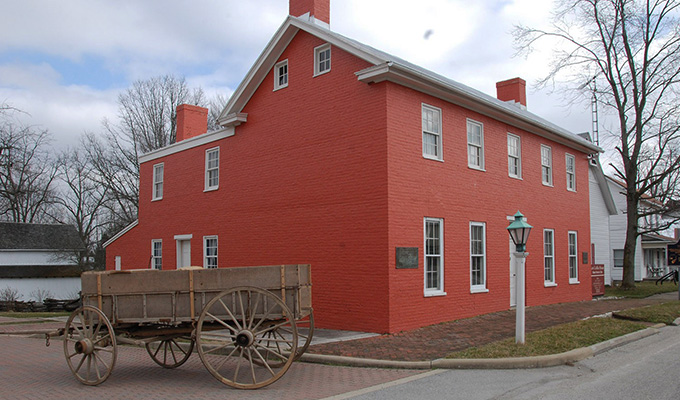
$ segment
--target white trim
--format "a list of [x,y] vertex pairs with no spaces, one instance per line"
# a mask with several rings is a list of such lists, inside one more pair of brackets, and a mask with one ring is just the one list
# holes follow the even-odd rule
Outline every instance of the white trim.
[[[466,151],[467,161],[468,167],[472,169],[484,171],[485,169],[485,159],[484,136],[484,124],[478,121],[466,117]],[[478,126],[480,130],[480,144],[478,145],[470,142],[470,125],[474,126]],[[479,149],[479,165],[474,164],[470,162],[470,148],[471,146]]]
[[[544,286],[556,286],[556,281],[555,252],[555,229],[543,229],[543,262],[544,282]],[[546,258],[551,258],[552,262],[551,272],[552,280],[545,280],[545,262]],[[546,232],[551,232],[551,247],[552,253],[550,256],[546,255],[546,242],[545,238],[546,236]]]
[[193,234],[184,234],[182,235],[176,235],[174,236],[174,240],[189,240],[193,238]]
[[[443,161],[443,139],[442,110],[439,108],[425,103],[421,103],[421,131],[422,153],[423,158],[438,161]],[[424,114],[426,109],[437,113],[439,132],[431,131],[426,130],[423,123]],[[437,140],[436,151],[437,155],[432,155],[425,152],[425,134],[436,136]]]
[[[152,239],[151,242],[151,263],[150,268],[153,269],[158,269],[156,268],[155,267],[155,262],[156,258],[159,258],[161,266],[160,270],[162,270],[163,259],[162,254],[163,256],[163,243],[162,239]],[[156,257],[154,253],[155,251],[155,245],[156,243],[160,243],[161,249],[161,255],[158,257]]]
[[[425,217],[423,220],[423,256],[424,260],[423,264],[424,276],[424,297],[447,295],[444,289],[444,218],[437,218]],[[439,238],[439,251],[438,255],[439,261],[438,278],[438,289],[430,289],[427,287],[428,283],[427,276],[428,278],[427,263],[428,256],[427,251],[427,226],[428,222],[436,222],[439,226],[438,232]]]
[[141,155],[138,159],[140,164],[171,155],[188,149],[197,147],[235,135],[234,127],[229,127],[218,130],[193,137],[170,145],[154,151]]
[[[576,192],[577,187],[576,176],[576,158],[573,154],[566,153],[565,156],[566,183],[568,192],[569,191]],[[569,180],[570,174],[568,169],[569,163],[569,159],[573,160],[572,161],[573,170],[571,174],[573,177],[573,187],[569,187]]]
[[[157,201],[163,199],[164,189],[164,163],[162,162],[153,165],[152,176],[152,201]],[[157,169],[161,170],[160,178],[160,182],[156,181],[157,175],[156,174]],[[160,196],[157,195],[157,185],[160,185]]]
[[139,221],[135,220],[116,234],[103,244],[104,249],[129,231],[133,228],[138,225]]
[[[219,146],[208,149],[206,149],[205,154],[205,163],[204,184],[204,192],[213,191],[219,189],[220,157],[220,147]],[[217,184],[213,186],[210,186],[209,172],[212,170],[209,167],[209,153],[217,151],[217,167],[213,169],[217,170]]]
[[[580,283],[579,280],[579,270],[578,247],[578,235],[577,231],[568,231],[568,258],[569,280],[569,284],[576,284]],[[571,254],[569,246],[570,246],[569,242],[570,236],[573,234],[575,238],[574,249],[574,255]],[[576,266],[575,265],[576,271],[576,277],[572,279],[571,272],[571,261],[572,257],[574,258]]]
[[510,158],[515,156],[510,154],[510,148],[509,143],[507,144],[508,150],[508,176],[515,179],[522,179],[522,152],[521,137],[512,133],[508,132],[507,136],[508,143],[511,137],[517,140],[517,147],[518,153],[517,157],[518,163],[518,174],[510,174]]
[[[288,87],[289,79],[289,67],[288,58],[275,64],[273,68],[274,88],[273,90],[276,91]],[[285,79],[285,83],[281,84],[280,82],[280,77],[279,70],[282,66],[286,66]]]
[[[486,223],[482,222],[470,221],[469,224],[469,267],[470,287],[471,293],[488,292],[487,283],[487,270],[486,227]],[[483,258],[482,269],[482,278],[483,284],[472,285],[472,262],[473,258],[472,247],[472,227],[482,227],[482,244],[483,250],[482,254],[476,254],[476,256],[480,256]]]
[[208,266],[207,245],[207,240],[211,239],[215,239],[216,243],[216,248],[217,252],[216,259],[216,269],[219,265],[217,263],[219,260],[219,246],[218,235],[205,235],[207,236],[203,236],[203,268],[209,268]]
[[[541,180],[543,185],[546,186],[553,187],[554,183],[554,176],[553,157],[552,150],[551,146],[546,145],[541,143],[540,150],[541,174]],[[550,156],[549,165],[543,164],[543,152],[544,148],[548,150]],[[545,167],[549,168],[550,175],[549,177],[549,181],[544,180],[543,168]]]
[[[318,46],[314,48],[314,73],[313,78],[327,73],[331,71],[332,63],[332,49],[330,43],[325,43],[325,44]],[[320,71],[319,64],[320,63],[319,56],[321,53],[327,51],[328,51],[329,56],[328,60],[323,61],[328,63],[328,68],[323,71]]]

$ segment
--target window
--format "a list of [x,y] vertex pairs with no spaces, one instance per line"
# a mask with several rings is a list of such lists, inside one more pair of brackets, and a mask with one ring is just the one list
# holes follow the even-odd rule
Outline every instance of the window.
[[331,67],[331,49],[330,44],[325,44],[314,49],[315,61],[314,74],[315,76],[323,74],[329,72]]
[[613,266],[616,268],[622,268],[624,263],[624,250],[622,249],[617,249],[613,250]]
[[468,151],[468,166],[477,169],[484,169],[483,124],[474,121],[468,120],[467,125]]
[[577,233],[572,231],[568,232],[568,246],[569,268],[569,283],[579,283],[578,278],[578,273],[577,242]]
[[567,185],[567,189],[571,191],[576,191],[575,163],[575,156],[568,154],[566,154],[566,171]]
[[544,232],[544,282],[546,286],[550,286],[555,284],[554,265],[554,231],[549,229],[545,229]]
[[204,239],[204,268],[217,268],[218,266],[217,258],[218,244],[218,240],[217,236],[205,236]]
[[541,145],[541,152],[542,174],[542,181],[544,185],[552,186],[553,182],[552,173],[552,157],[551,148],[545,145]]
[[444,294],[443,289],[443,219],[425,218],[424,223],[425,271],[425,295],[431,295]]
[[441,133],[441,110],[437,108],[423,104],[422,107],[422,120],[423,142],[423,157],[432,159],[441,160],[442,158]]
[[152,200],[158,200],[162,199],[163,195],[163,183],[164,165],[163,163],[157,164],[153,166],[153,191]]
[[152,240],[152,259],[151,266],[153,269],[160,270],[162,269],[162,240],[158,239],[156,240]]
[[470,254],[471,284],[471,292],[486,292],[486,273],[485,224],[477,222],[470,222]]
[[276,64],[274,68],[274,90],[282,89],[288,86],[288,60],[284,60]]
[[507,142],[508,140],[508,172],[510,177],[521,178],[521,146],[520,137],[512,134],[508,133]]
[[206,169],[205,176],[205,190],[213,190],[218,189],[219,185],[219,148],[214,148],[206,151],[205,162]]

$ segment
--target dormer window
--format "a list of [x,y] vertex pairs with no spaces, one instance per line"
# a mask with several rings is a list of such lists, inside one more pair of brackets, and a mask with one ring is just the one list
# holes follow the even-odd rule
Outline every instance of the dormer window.
[[314,49],[314,57],[315,63],[314,76],[320,75],[329,72],[331,68],[331,49],[330,44],[325,44]]
[[276,64],[274,68],[274,90],[282,89],[288,86],[288,60],[284,60]]

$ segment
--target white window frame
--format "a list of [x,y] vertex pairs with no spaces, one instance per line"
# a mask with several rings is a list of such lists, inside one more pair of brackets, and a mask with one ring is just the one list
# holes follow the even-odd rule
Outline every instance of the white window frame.
[[[487,281],[486,277],[487,273],[486,262],[487,264],[486,247],[486,224],[482,222],[470,222],[469,232],[470,250],[470,287],[471,293],[486,293],[488,290],[486,285]],[[476,259],[481,259],[481,283],[473,284],[473,261]],[[473,239],[473,228],[481,228],[481,253],[477,252],[474,252]]]
[[[217,190],[219,187],[219,166],[220,150],[219,146],[214,148],[210,148],[205,151],[205,187],[204,191],[208,191]],[[210,166],[210,155],[217,152],[216,165]],[[215,173],[217,182],[211,185],[211,173]]]
[[[578,239],[576,231],[568,231],[568,250],[569,282],[571,284],[576,284],[580,283],[578,277]],[[572,237],[573,239],[573,246],[572,243]]]
[[[444,220],[440,218],[432,218],[426,217],[424,220],[424,253],[424,297],[447,295],[444,291],[444,236]],[[428,223],[434,223],[438,224],[438,228],[437,233],[439,241],[439,247],[435,250],[439,253],[428,254]],[[438,274],[437,278],[436,287],[429,287],[428,273],[431,271],[428,266],[428,260],[433,259],[438,260],[438,268],[434,273]]]
[[[544,286],[548,287],[551,286],[557,286],[555,282],[555,231],[552,229],[544,229],[543,232],[544,265]],[[546,241],[548,232],[550,235],[550,242]],[[546,280],[546,276],[548,271],[550,272],[550,278]]]
[[553,176],[552,153],[552,147],[545,145],[541,145],[541,171],[542,181],[543,185],[549,186],[553,186]]
[[[332,58],[331,53],[331,45],[328,43],[314,48],[314,76],[318,76],[330,72],[331,68],[331,62]],[[322,69],[320,68],[321,60],[321,54],[326,52],[328,50],[328,59],[322,61],[327,64],[327,68]]]
[[[218,235],[213,235],[209,236],[203,236],[203,252],[204,268],[209,269],[218,268],[218,254],[219,256],[218,247]],[[215,240],[215,254],[208,254],[208,240]],[[214,263],[211,263],[211,260],[214,260]]]
[[[576,192],[576,189],[575,156],[567,153],[565,157],[566,180],[567,190]],[[571,162],[571,171],[570,168],[570,160]]]
[[[517,135],[510,133],[507,134],[508,144],[508,175],[513,178],[522,179],[522,171],[521,148],[521,138]],[[516,154],[511,154],[510,140],[516,140]],[[513,160],[516,160],[517,172],[515,173],[511,170],[514,165]]]
[[[287,59],[277,63],[274,67],[274,91],[288,87],[289,76],[288,71],[289,70],[288,65],[288,61]],[[282,68],[285,68],[285,71],[282,71]]]
[[[162,270],[162,239],[153,239],[151,245],[152,243],[151,250],[151,269]],[[156,249],[156,245],[159,245],[160,254],[157,254]]]
[[[485,167],[484,146],[484,125],[480,122],[469,119],[468,118],[466,123],[467,139],[467,147],[468,167],[474,169],[481,170],[483,171]],[[480,143],[474,143],[470,141],[471,126],[475,126],[479,127],[480,133]],[[474,163],[471,158],[471,149],[476,149],[479,153],[474,157],[480,159]]]
[[[164,163],[161,163],[153,165],[153,170],[152,175],[153,173],[152,182],[153,180],[152,189],[152,201],[160,200],[163,198],[164,174]],[[156,174],[158,170],[160,170],[160,174]],[[160,176],[160,180],[158,179]]]
[[[421,114],[422,136],[422,147],[423,157],[432,160],[442,161],[443,157],[442,134],[442,109],[423,103],[421,103]],[[437,120],[432,122],[436,122],[437,126],[433,126],[431,130],[427,125],[425,115],[426,117],[426,112],[433,112]],[[426,148],[430,145],[426,143],[426,137],[430,136],[435,138],[436,142],[434,146],[435,154],[431,154]]]

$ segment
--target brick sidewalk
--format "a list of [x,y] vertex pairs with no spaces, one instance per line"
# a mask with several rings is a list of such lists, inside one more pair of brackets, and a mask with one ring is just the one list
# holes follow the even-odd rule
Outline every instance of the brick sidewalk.
[[[315,345],[309,347],[308,353],[388,360],[411,361],[426,361],[446,357],[449,353],[515,336],[515,310],[509,310],[481,316],[449,322],[391,335],[385,335],[358,340]],[[580,320],[584,318],[609,312],[655,304],[677,299],[677,293],[675,297],[665,296],[643,299],[624,299],[593,301],[530,307],[526,309],[526,332],[532,332],[556,325]]]

